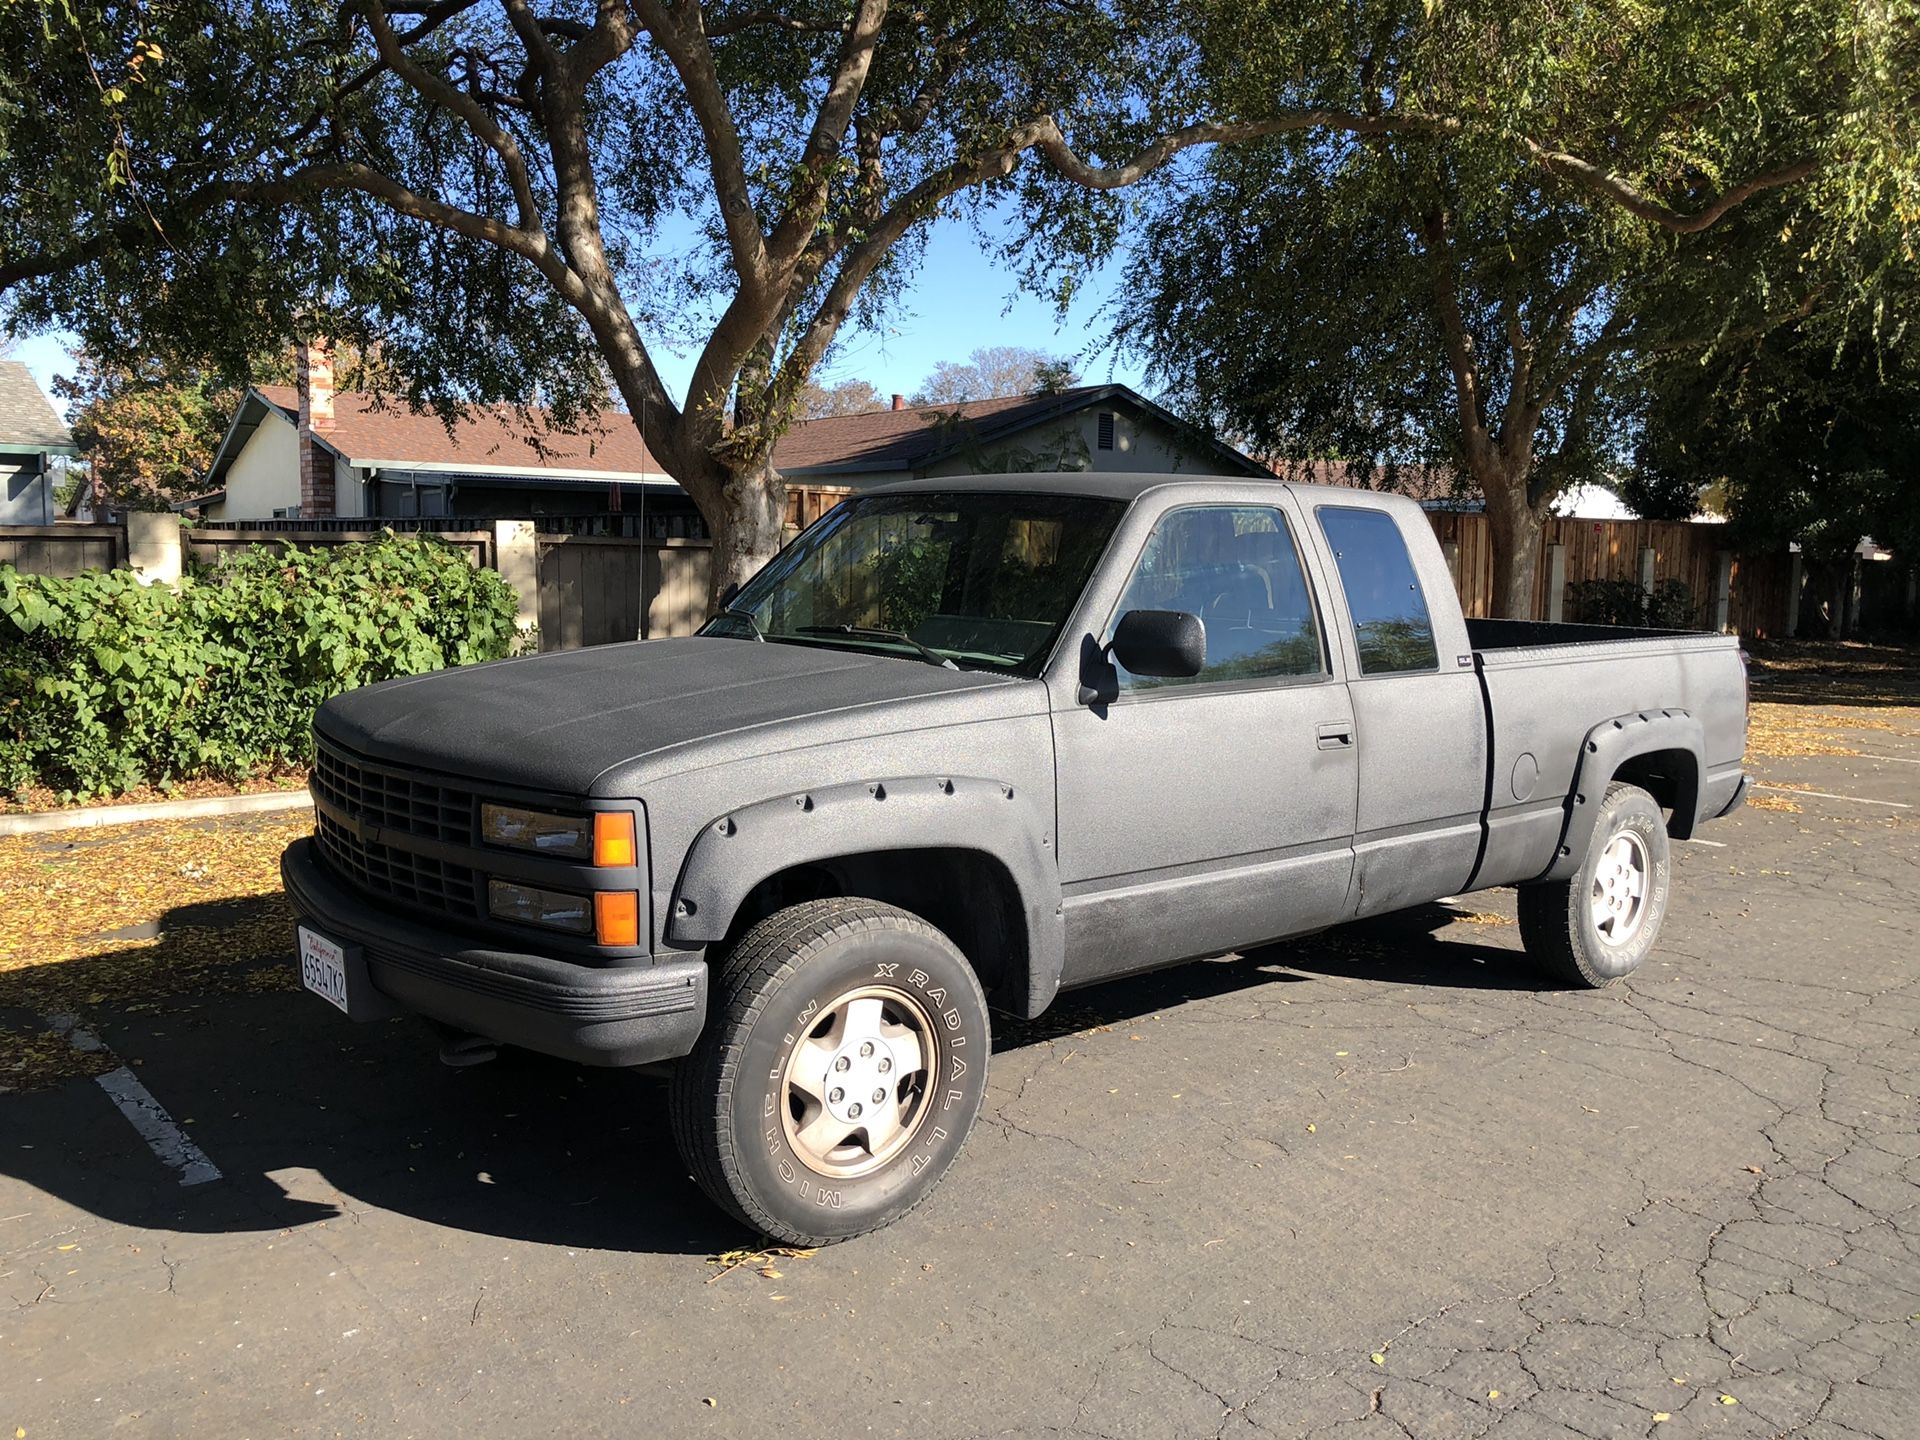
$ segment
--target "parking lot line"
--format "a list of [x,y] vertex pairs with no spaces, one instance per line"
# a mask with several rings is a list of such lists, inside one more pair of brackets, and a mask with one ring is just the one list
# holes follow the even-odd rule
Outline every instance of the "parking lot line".
[[[193,1186],[221,1179],[222,1173],[127,1066],[122,1066],[95,1079],[119,1111],[162,1163],[179,1173],[181,1186]],[[91,1053],[105,1049],[101,1041],[69,1015],[48,1017],[53,1029],[65,1035],[75,1050]]]
[[1920,764],[1920,759],[1887,755],[1870,752],[1860,752],[1860,758],[1909,764]]
[[1821,798],[1893,808],[1913,808],[1911,804],[1904,802],[1895,802],[1784,786],[1757,784],[1752,788],[1796,796]]

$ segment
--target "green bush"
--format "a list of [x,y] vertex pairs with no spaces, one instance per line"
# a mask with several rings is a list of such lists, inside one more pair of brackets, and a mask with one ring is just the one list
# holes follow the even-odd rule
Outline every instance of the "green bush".
[[1634,579],[1605,580],[1601,579],[1573,582],[1566,591],[1572,612],[1577,621],[1589,624],[1660,629],[1688,629],[1697,626],[1696,608],[1690,587],[1680,579],[1668,577],[1657,581],[1650,596]]
[[50,579],[0,567],[0,787],[16,792],[37,784],[80,799],[200,776],[238,780],[274,765],[310,759],[312,712],[330,696],[374,681],[505,656],[513,646],[517,597],[495,572],[473,567],[461,551],[429,537],[388,535],[378,541],[305,551],[259,547],[183,579],[178,590],[140,584],[129,571],[92,572],[70,579]]

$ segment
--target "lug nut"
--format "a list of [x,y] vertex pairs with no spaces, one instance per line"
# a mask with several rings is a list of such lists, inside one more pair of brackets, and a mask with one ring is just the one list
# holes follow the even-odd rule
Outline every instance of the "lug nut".
[[859,1053],[863,1058],[872,1056],[874,1052],[874,1047],[872,1042],[863,1042],[860,1047]]
[[851,1063],[850,1059],[843,1055],[834,1060],[834,1069],[840,1072],[844,1072],[850,1069]]
[[878,1062],[877,1069],[882,1074],[888,1073],[892,1067],[890,1058],[883,1058]]
[[840,1103],[844,1098],[844,1092],[840,1087],[836,1087],[829,1092],[829,1102],[836,1104]]
[[857,1101],[848,1107],[848,1114],[850,1118],[858,1119],[862,1112],[862,1107]]

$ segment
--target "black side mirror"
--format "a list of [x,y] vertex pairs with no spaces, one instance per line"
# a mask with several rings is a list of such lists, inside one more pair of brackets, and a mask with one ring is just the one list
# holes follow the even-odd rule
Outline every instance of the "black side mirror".
[[1158,678],[1190,678],[1199,674],[1206,664],[1206,639],[1203,620],[1189,612],[1139,609],[1126,612],[1118,622],[1110,647],[1111,654],[1127,671],[1140,676]]
[[739,592],[740,586],[737,581],[729,584],[723,589],[718,598],[718,609],[726,609]]

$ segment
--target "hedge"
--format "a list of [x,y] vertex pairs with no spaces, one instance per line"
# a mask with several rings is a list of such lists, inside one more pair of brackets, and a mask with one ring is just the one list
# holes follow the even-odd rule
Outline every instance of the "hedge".
[[0,568],[0,787],[15,793],[39,785],[78,800],[192,778],[242,779],[270,767],[310,760],[313,711],[336,693],[384,679],[502,657],[514,646],[517,597],[495,572],[474,567],[463,552],[430,537],[387,535],[376,541],[309,550],[258,547],[183,579],[178,589],[141,583],[127,571],[95,572],[60,580]]

